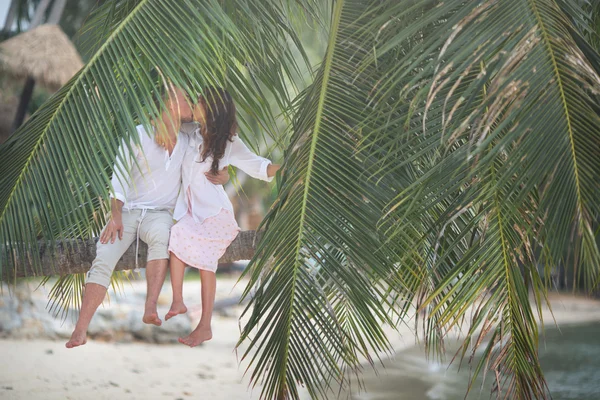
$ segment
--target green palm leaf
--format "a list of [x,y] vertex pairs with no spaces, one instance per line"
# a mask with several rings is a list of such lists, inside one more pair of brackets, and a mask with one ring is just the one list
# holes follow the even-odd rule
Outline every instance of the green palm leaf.
[[394,270],[379,250],[381,243],[375,227],[389,188],[378,188],[365,167],[374,162],[357,152],[362,135],[362,121],[369,111],[368,92],[374,84],[367,73],[364,77],[356,73],[355,65],[368,55],[374,38],[363,27],[380,5],[376,2],[340,1],[334,7],[326,56],[314,83],[300,96],[298,112],[292,125],[293,137],[285,157],[279,199],[266,218],[266,232],[247,274],[251,277],[245,296],[255,291],[246,312],[250,314],[239,341],[250,340],[244,356],[253,368],[251,379],[254,384],[262,383],[262,398],[299,398],[297,383],[304,384],[312,397],[326,397],[333,381],[346,386],[351,375],[361,370],[360,361],[370,361],[377,354],[390,349],[381,324],[390,322],[390,307],[384,295]]
[[[600,262],[598,247],[592,227],[600,214],[599,119],[597,97],[600,80],[589,59],[598,56],[591,50],[585,56],[573,38],[579,31],[553,0],[464,2],[444,2],[427,14],[431,18],[407,26],[392,27],[379,51],[382,56],[405,48],[398,68],[387,76],[379,93],[381,105],[394,100],[398,106],[389,111],[389,129],[381,129],[381,141],[396,149],[382,162],[382,168],[394,171],[400,158],[416,172],[414,180],[390,205],[388,234],[398,237],[398,254],[423,245],[423,263],[398,271],[406,282],[414,276],[426,277],[431,284],[422,287],[429,296],[419,304],[434,323],[425,333],[434,348],[439,348],[440,333],[462,324],[468,309],[478,310],[470,323],[467,343],[480,344],[475,332],[496,330],[484,357],[499,375],[498,391],[509,398],[544,398],[548,395],[537,360],[537,326],[527,295],[531,288],[539,305],[547,290],[537,268],[538,259],[548,267],[560,262],[576,269],[579,281],[590,287],[598,277]],[[405,5],[389,12],[397,16],[409,14]],[[422,234],[406,235],[411,228]],[[414,31],[425,32],[415,39]],[[409,47],[416,40],[420,47]],[[500,343],[498,353],[493,346]]]

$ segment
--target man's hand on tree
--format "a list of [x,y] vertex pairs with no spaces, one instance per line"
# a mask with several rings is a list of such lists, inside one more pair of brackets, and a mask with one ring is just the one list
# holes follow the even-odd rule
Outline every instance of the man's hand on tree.
[[207,180],[211,183],[215,185],[222,185],[228,182],[230,178],[228,171],[228,167],[225,167],[219,171],[218,174],[213,174],[215,173],[209,172],[205,173]]
[[111,219],[108,221],[107,225],[104,230],[101,234],[100,238],[100,242],[104,244],[108,243],[109,240],[113,244],[118,236],[118,240],[122,240],[123,234],[124,229],[122,221],[122,210],[123,202],[116,199],[112,199]]
[[106,227],[102,233],[100,237],[101,243],[105,244],[109,242],[114,243],[117,237],[122,241],[124,227],[121,218],[116,219],[112,216]]

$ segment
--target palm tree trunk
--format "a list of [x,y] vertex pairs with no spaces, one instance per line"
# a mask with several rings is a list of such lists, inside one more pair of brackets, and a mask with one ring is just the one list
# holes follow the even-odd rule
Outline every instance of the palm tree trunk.
[[43,23],[45,15],[46,10],[50,4],[50,0],[41,0],[37,8],[36,9],[30,25],[28,29],[30,30],[33,29],[39,25]]
[[[31,100],[35,84],[35,80],[30,76],[26,80],[25,86],[22,92],[19,104],[11,132],[16,131],[23,123],[29,103]],[[51,24],[58,24],[63,13],[66,4],[66,0],[55,0],[52,7],[51,12],[47,22]],[[42,0],[36,10],[29,29],[33,29],[43,23],[46,10],[50,4],[50,0]],[[11,8],[16,5],[16,1],[12,3]]]
[[24,120],[27,111],[28,105],[32,97],[35,84],[35,80],[30,76],[29,76],[26,81],[25,85],[22,91],[19,103],[13,124],[11,129],[11,133],[15,131],[20,127]]
[[66,5],[66,0],[55,0],[52,7],[50,15],[48,19],[47,23],[52,24],[59,24],[61,18],[65,7]]
[[[94,239],[57,242],[53,251],[44,244],[39,245],[40,269],[34,269],[30,260],[17,260],[18,266],[16,276],[11,276],[18,278],[29,276],[42,276],[63,275],[88,272],[96,255],[96,243],[98,239]],[[219,262],[224,263],[250,259],[254,256],[256,244],[262,236],[263,231],[242,231],[229,247]],[[135,268],[135,242],[126,252],[118,263],[115,270],[131,270]],[[147,246],[140,241],[139,266],[145,266],[147,254]],[[10,266],[10,270],[14,270],[14,266]]]
[[11,3],[9,10],[7,14],[3,28],[2,33],[5,34],[11,31],[17,12],[17,0],[12,0]]

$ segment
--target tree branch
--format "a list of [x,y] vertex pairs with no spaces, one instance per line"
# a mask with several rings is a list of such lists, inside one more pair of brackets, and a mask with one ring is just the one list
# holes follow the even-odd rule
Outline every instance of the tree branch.
[[[84,273],[89,270],[96,255],[96,243],[98,238],[84,240],[78,240],[58,242],[54,248],[50,249],[45,243],[39,245],[40,252],[41,266],[35,269],[29,260],[17,260],[16,278],[36,276],[67,275],[67,274]],[[242,260],[251,259],[254,254],[257,241],[262,237],[262,232],[250,231],[242,231],[232,243],[218,262],[227,263]],[[135,268],[135,241],[126,252],[117,264],[115,270],[131,270]],[[138,263],[140,267],[145,267],[147,252],[147,245],[140,240],[139,257]]]

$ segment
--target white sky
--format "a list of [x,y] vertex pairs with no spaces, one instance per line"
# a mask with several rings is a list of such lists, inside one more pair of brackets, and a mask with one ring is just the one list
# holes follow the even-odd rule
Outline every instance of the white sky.
[[4,25],[5,20],[10,4],[10,0],[0,0],[0,27]]

